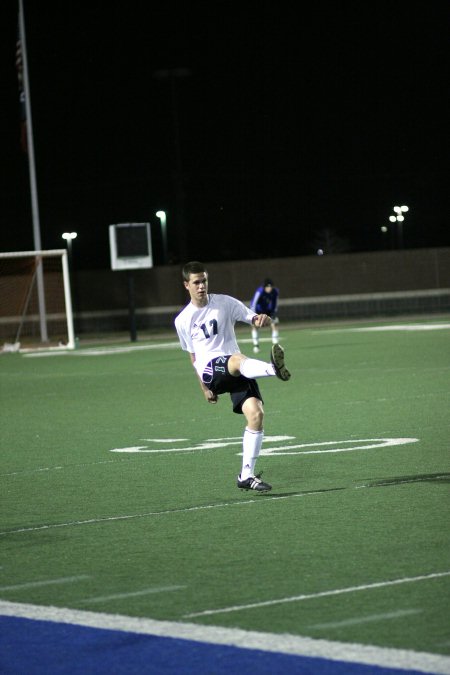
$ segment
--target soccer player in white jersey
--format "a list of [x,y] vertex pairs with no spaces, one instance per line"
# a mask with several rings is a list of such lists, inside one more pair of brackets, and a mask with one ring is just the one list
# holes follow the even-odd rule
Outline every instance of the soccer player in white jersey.
[[239,351],[234,328],[237,320],[257,327],[270,326],[271,320],[267,314],[257,314],[236,299],[228,295],[208,293],[208,274],[204,265],[197,261],[186,263],[182,271],[184,285],[190,296],[190,303],[176,316],[175,325],[182,349],[188,352],[199,379],[200,385],[207,402],[215,404],[220,394],[230,393],[234,412],[245,416],[247,422],[243,437],[243,455],[241,472],[237,479],[237,487],[247,490],[251,489],[262,492],[270,490],[272,486],[262,481],[259,474],[255,474],[255,465],[261,449],[263,438],[263,401],[256,378],[275,376],[286,382],[291,376],[284,363],[284,349],[278,344],[272,345],[270,363],[247,357]]

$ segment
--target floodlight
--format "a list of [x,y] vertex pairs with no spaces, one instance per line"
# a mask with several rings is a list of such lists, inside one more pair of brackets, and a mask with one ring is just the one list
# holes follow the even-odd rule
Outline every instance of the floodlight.
[[162,239],[163,249],[163,263],[167,263],[168,256],[167,247],[167,223],[166,212],[163,210],[158,210],[155,215],[160,219]]

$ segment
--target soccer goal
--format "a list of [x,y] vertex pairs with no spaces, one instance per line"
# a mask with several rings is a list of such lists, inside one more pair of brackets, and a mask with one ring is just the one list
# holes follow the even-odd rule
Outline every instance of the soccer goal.
[[0,253],[0,340],[1,350],[5,352],[33,350],[38,348],[55,349],[75,349],[75,344],[68,259],[67,250],[37,251]]

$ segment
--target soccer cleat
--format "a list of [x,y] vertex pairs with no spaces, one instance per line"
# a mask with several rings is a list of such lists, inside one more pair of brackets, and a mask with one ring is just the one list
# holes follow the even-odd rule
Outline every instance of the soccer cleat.
[[290,372],[286,369],[284,361],[284,351],[282,347],[278,344],[273,344],[271,351],[271,361],[274,367],[276,376],[280,379],[284,381],[289,380],[291,376]]
[[269,484],[264,482],[260,479],[261,474],[250,477],[242,481],[239,474],[237,481],[237,487],[241,489],[250,490],[254,490],[262,492],[265,491],[270,491],[273,487]]
[[259,346],[255,345],[253,348],[253,352],[255,353],[259,353],[260,349],[259,351]]

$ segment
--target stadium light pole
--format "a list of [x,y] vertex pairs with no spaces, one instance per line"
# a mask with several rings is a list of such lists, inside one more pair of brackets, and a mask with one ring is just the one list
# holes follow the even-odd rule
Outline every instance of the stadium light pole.
[[69,263],[70,269],[72,266],[72,242],[77,236],[77,232],[63,232],[62,237],[65,241],[66,239],[68,254]]
[[167,223],[166,212],[162,210],[156,211],[156,216],[160,219],[162,239],[163,251],[163,263],[167,265]]
[[65,232],[61,235],[64,240],[66,240],[68,256],[69,279],[70,281],[70,289],[72,301],[73,315],[73,320],[75,324],[75,295],[73,271],[72,250],[72,244],[73,240],[77,237],[77,232]]
[[174,245],[178,248],[179,257],[183,260],[187,260],[188,236],[186,226],[185,203],[186,199],[185,190],[185,182],[181,146],[181,130],[179,116],[181,109],[180,99],[181,92],[181,83],[189,78],[192,74],[189,68],[182,67],[159,69],[152,74],[155,79],[168,84],[169,89],[172,124],[172,163],[174,198],[174,209],[171,215],[172,249]]

